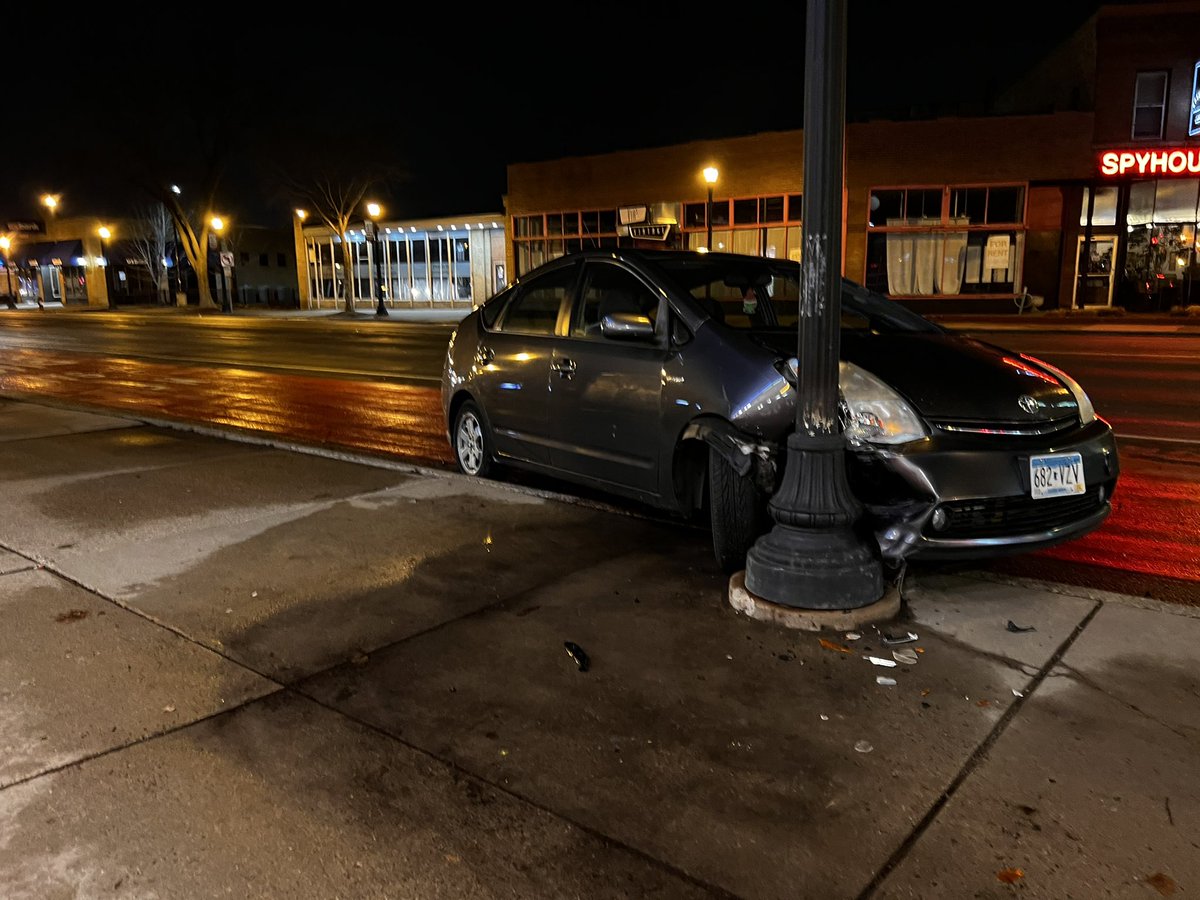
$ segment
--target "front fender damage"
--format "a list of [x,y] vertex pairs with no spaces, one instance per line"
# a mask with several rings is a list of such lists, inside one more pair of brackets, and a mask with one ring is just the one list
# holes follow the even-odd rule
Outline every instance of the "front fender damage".
[[693,422],[684,430],[683,439],[699,439],[719,453],[740,476],[751,474],[757,487],[767,495],[773,492],[776,484],[776,460],[779,448],[776,444],[762,441],[745,434],[732,425],[722,420],[713,419]]
[[859,498],[872,497],[872,502],[864,502],[865,515],[877,541],[882,558],[890,563],[900,564],[920,546],[922,535],[939,502],[937,492],[924,472],[902,455],[870,445],[862,444],[850,450],[848,472],[852,490]]

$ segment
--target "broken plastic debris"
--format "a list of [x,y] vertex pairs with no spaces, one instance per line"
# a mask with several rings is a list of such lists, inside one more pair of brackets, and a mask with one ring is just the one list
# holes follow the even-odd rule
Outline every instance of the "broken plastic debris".
[[823,721],[828,721],[829,717],[828,716],[824,714],[820,714],[820,719]]
[[849,641],[855,641],[861,639],[861,634],[854,632],[849,632],[844,635],[845,639]]
[[819,641],[820,645],[826,649],[844,653],[852,653],[851,649],[845,646],[824,638],[820,638]]
[[903,635],[885,634],[882,640],[883,645],[894,645],[914,642],[918,640],[918,635],[912,632],[908,632]]
[[1152,875],[1146,877],[1146,882],[1156,890],[1160,895],[1165,897],[1173,895],[1177,889],[1176,882],[1169,876],[1161,872],[1157,872]]
[[897,663],[895,661],[872,656],[865,656],[864,658],[871,662],[873,665],[887,667],[896,667]]
[[258,592],[256,591],[252,591],[251,596],[252,598],[256,598],[258,596]]
[[575,662],[580,672],[587,672],[590,664],[589,657],[579,645],[570,641],[565,641],[564,646],[568,654]]
[[1015,697],[1019,698],[1023,698],[1024,694],[1020,691],[1016,689],[1012,689],[1012,693]]
[[1008,884],[1012,884],[1024,877],[1024,873],[1022,869],[1018,868],[1008,868],[1000,870],[997,874],[997,879],[1003,883]]
[[1018,633],[1032,632],[1037,629],[1033,626],[1022,626],[1015,624],[1012,620],[1008,620],[1006,628],[1009,632]]
[[177,710],[174,705],[167,705],[161,710],[165,713],[171,713]]
[[854,745],[854,749],[858,752],[863,753],[871,753],[874,747],[866,740],[860,740]]
[[901,649],[892,652],[892,656],[897,662],[909,665],[913,665],[917,663],[918,659],[917,653],[909,649]]
[[898,682],[894,679],[886,676],[876,676],[876,683],[885,686],[895,686]]

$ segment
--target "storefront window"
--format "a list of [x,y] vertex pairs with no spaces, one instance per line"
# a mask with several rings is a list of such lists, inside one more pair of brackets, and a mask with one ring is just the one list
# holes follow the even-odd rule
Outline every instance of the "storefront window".
[[1158,182],[1155,193],[1154,223],[1195,223],[1197,219],[1197,202],[1200,179],[1165,179]]
[[[1091,225],[1100,227],[1116,225],[1116,210],[1118,191],[1115,186],[1105,186],[1095,189],[1095,200],[1093,205]],[[1079,224],[1082,228],[1087,226],[1088,201],[1091,188],[1084,188]]]
[[1025,185],[995,185],[872,189],[868,219],[866,285],[890,296],[915,297],[1015,294],[1023,260]]
[[1163,179],[1133,183],[1130,187],[1130,205],[1126,231],[1127,235],[1123,286],[1131,293],[1125,301],[1134,308],[1162,309],[1192,303],[1200,289],[1200,249],[1197,245],[1200,216],[1200,179]]
[[1130,185],[1129,204],[1127,218],[1127,224],[1133,226],[1150,224],[1153,220],[1155,190],[1156,182],[1152,181],[1134,182]]

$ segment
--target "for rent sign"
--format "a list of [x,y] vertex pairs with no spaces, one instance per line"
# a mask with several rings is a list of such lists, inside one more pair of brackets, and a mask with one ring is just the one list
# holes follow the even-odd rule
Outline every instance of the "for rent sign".
[[1100,156],[1100,172],[1104,175],[1171,175],[1200,174],[1200,147],[1168,148],[1140,150],[1112,150],[1102,152]]

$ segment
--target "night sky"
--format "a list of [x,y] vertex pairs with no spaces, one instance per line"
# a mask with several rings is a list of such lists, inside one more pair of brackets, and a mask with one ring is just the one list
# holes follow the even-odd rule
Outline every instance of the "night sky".
[[[305,16],[307,31],[290,33],[265,22],[257,27],[226,8],[208,28],[190,26],[182,16],[160,21],[99,19],[38,40],[46,55],[34,66],[15,66],[5,84],[7,115],[0,180],[0,222],[40,215],[36,198],[46,191],[62,194],[62,215],[124,215],[146,199],[134,183],[149,178],[178,182],[186,190],[201,180],[201,146],[212,145],[226,158],[220,203],[242,222],[286,226],[293,203],[279,185],[279,165],[301,166],[307,156],[350,168],[363,161],[391,172],[383,197],[390,216],[407,218],[502,210],[506,164],[803,127],[804,2],[786,4],[730,4],[725,11],[675,3],[649,15],[644,4],[507,6],[502,10],[427,6],[416,21],[366,6],[339,25],[329,16]],[[1091,2],[1012,2],[972,12],[965,3],[903,3],[848,0],[847,115],[851,119],[971,108],[1085,21],[1098,4]],[[435,26],[426,15],[450,17]]]

